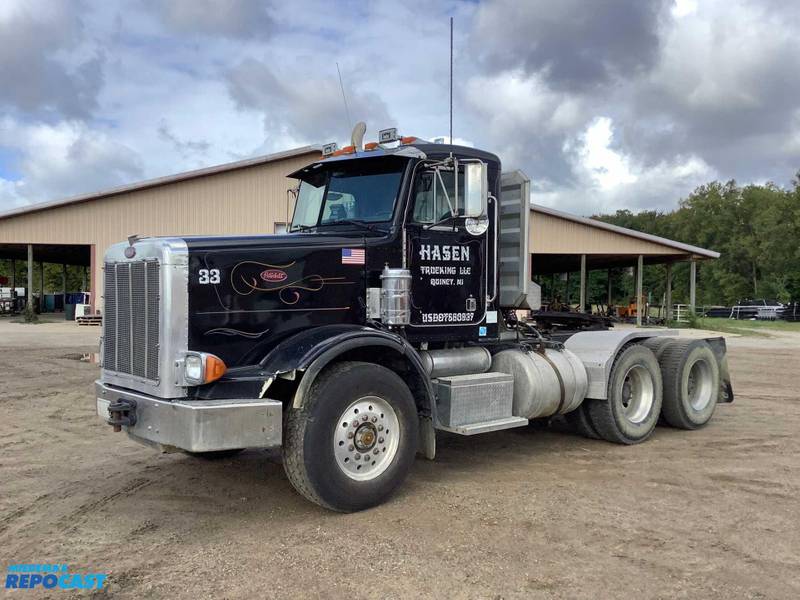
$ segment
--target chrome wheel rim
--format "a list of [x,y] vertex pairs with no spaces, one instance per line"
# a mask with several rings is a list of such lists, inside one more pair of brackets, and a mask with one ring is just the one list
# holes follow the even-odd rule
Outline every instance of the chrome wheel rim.
[[712,399],[714,391],[712,383],[712,369],[706,360],[698,360],[690,367],[687,383],[687,396],[691,407],[696,411],[702,411],[708,406]]
[[334,454],[337,465],[346,476],[357,481],[371,480],[381,475],[393,461],[399,446],[400,431],[398,418],[392,406],[385,399],[375,396],[365,396],[351,403],[341,415],[336,424],[333,438]]
[[625,419],[634,424],[639,424],[646,420],[652,408],[654,400],[654,385],[650,372],[644,367],[640,365],[633,365],[625,374],[622,387],[621,402]]

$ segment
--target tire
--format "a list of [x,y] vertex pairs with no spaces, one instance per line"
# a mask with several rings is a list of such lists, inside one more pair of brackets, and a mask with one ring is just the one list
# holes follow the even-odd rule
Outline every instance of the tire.
[[581,405],[576,409],[565,414],[564,415],[565,420],[575,433],[584,437],[592,439],[601,439],[590,420],[588,405],[594,400],[584,399]]
[[302,408],[290,410],[285,426],[284,447],[284,468],[288,478],[297,491],[307,499],[323,507],[340,512],[354,512],[380,504],[390,497],[404,481],[414,460],[418,445],[418,418],[414,399],[408,387],[396,373],[382,366],[361,362],[341,362],[329,367],[314,381]]
[[674,337],[657,336],[646,339],[641,344],[652,350],[657,360],[660,360],[660,358],[665,349],[672,343],[676,341]]
[[211,461],[216,460],[220,460],[232,457],[237,455],[245,449],[229,449],[225,450],[202,452],[187,452],[187,454],[193,457]]
[[[673,337],[657,336],[655,337],[647,338],[641,343],[652,350],[660,365],[660,358],[665,349],[677,339]],[[669,424],[663,419],[663,401],[662,404],[662,413],[659,417],[657,425],[662,426]],[[663,368],[662,370],[662,380],[663,378]]]
[[646,440],[652,433],[658,420],[662,403],[662,377],[659,365],[651,349],[639,344],[632,344],[620,352],[615,361],[610,374],[608,388],[608,399],[604,401],[595,400],[588,405],[588,413],[591,423],[600,437],[606,441],[623,444],[635,444]]
[[676,340],[668,346],[661,355],[660,362],[664,385],[664,393],[662,409],[663,418],[671,426],[682,429],[691,430],[704,426],[712,417],[717,403],[720,381],[719,363],[709,345],[704,340]]

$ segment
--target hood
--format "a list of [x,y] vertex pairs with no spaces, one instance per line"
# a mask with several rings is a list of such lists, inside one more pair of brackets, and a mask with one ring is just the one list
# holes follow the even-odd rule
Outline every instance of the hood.
[[263,236],[207,237],[185,237],[189,253],[189,350],[209,352],[221,357],[229,368],[256,363],[276,344],[287,337],[310,327],[346,322],[358,324],[364,321],[365,274],[364,239],[361,232],[347,235],[317,232],[313,234],[288,234]]

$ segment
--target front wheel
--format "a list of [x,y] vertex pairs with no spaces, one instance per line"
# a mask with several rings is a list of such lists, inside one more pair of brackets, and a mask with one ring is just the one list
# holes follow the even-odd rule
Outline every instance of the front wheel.
[[418,443],[418,417],[413,397],[408,387],[396,373],[382,366],[364,362],[341,362],[326,369],[313,384],[302,408],[290,410],[285,428],[284,467],[290,482],[304,497],[324,507],[341,512],[351,512],[365,509],[385,501],[404,481],[413,462]]

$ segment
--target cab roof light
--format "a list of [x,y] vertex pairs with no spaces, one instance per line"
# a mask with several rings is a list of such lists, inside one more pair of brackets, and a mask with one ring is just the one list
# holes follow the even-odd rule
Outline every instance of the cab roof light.
[[370,142],[365,144],[364,149],[365,151],[369,151],[377,149],[379,146],[378,142]]
[[327,158],[335,153],[338,147],[337,142],[334,142],[323,145],[322,150],[322,155]]
[[344,155],[351,154],[355,153],[355,146],[350,145],[342,148],[333,152],[332,156],[339,156]]
[[387,129],[379,130],[378,139],[379,143],[381,144],[393,142],[398,140],[399,136],[396,128],[391,128]]
[[417,141],[418,138],[413,136],[405,136],[401,138],[400,139],[400,143],[403,145],[411,144]]

